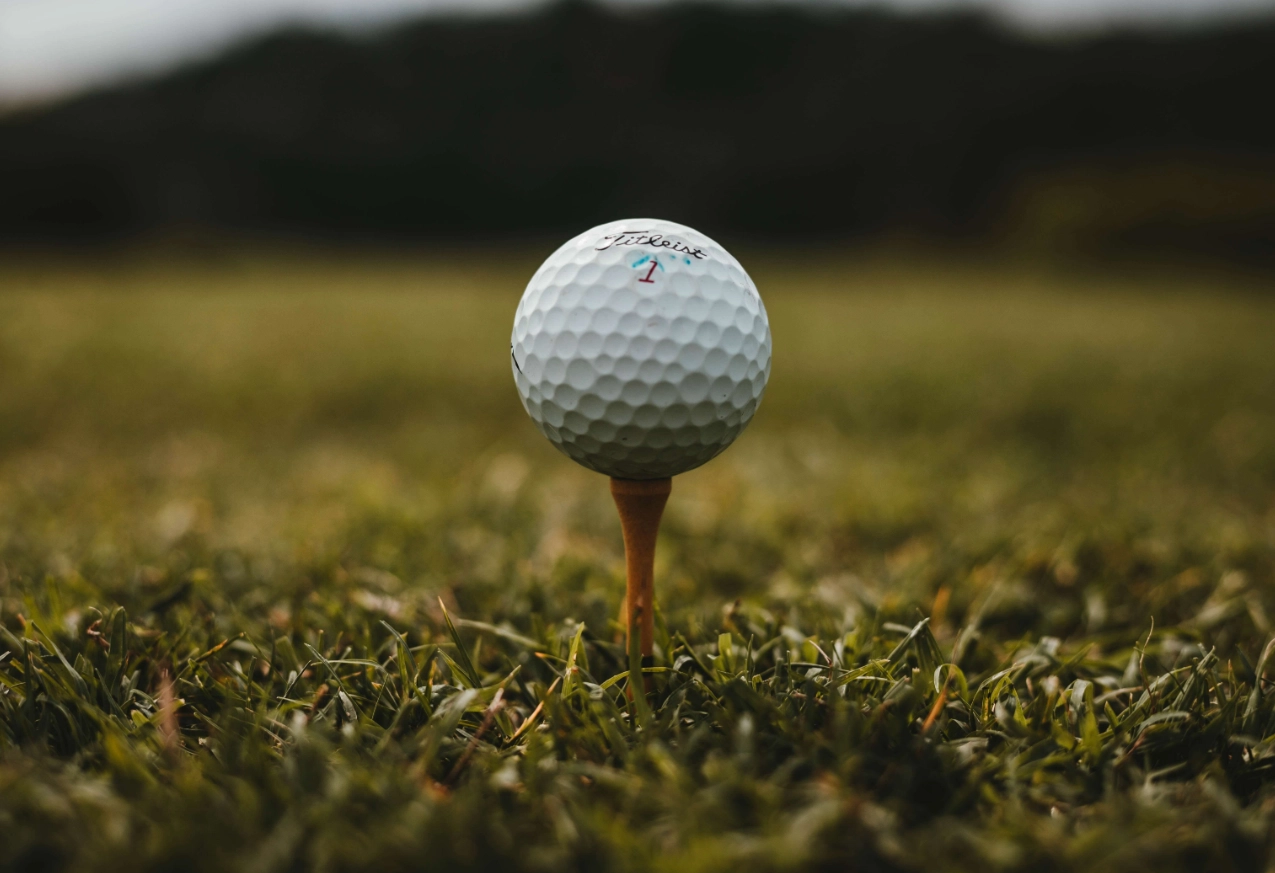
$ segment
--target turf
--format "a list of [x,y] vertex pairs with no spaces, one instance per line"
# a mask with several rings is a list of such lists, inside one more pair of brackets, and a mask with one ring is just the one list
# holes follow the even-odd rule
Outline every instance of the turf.
[[508,322],[535,257],[400,259],[248,256],[8,266],[0,274],[0,870],[1034,870],[1262,870],[1273,855],[1275,700],[1267,681],[1275,576],[1275,302],[1256,283],[1222,275],[1104,275],[894,258],[753,257],[775,330],[775,375],[754,427],[721,459],[676,480],[657,555],[658,654],[649,700],[626,694],[632,677],[616,623],[623,586],[621,540],[605,482],[554,453],[521,413],[507,368]]

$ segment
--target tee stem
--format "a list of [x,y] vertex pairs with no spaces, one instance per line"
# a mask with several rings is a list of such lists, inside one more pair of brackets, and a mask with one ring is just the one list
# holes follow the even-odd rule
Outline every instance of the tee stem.
[[645,667],[653,654],[654,614],[653,566],[656,541],[660,520],[671,490],[671,479],[633,480],[611,478],[611,491],[621,519],[626,562],[626,641],[630,646],[635,632],[639,634],[640,652]]

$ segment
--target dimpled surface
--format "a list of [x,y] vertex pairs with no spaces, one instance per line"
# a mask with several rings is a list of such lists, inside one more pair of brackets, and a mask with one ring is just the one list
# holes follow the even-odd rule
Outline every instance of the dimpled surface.
[[511,342],[512,372],[525,408],[545,436],[568,457],[597,472],[626,479],[666,478],[698,467],[729,446],[754,416],[771,370],[771,336],[766,312],[755,286],[739,263],[717,243],[691,228],[661,220],[639,219],[611,222],[582,233],[554,252],[532,277],[516,312]]

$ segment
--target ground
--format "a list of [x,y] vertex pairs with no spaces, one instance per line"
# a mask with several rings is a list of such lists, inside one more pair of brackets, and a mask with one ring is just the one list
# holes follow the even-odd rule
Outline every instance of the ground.
[[543,252],[422,256],[254,252],[13,259],[0,269],[0,870],[398,870],[1263,870],[1275,845],[1275,699],[1264,680],[1275,600],[1275,307],[1265,280],[1205,271],[1096,270],[898,254],[758,253],[747,258],[773,318],[774,375],[756,422],[724,456],[675,480],[657,555],[658,653],[649,700],[632,696],[617,618],[623,590],[621,538],[605,480],[552,451],[520,409],[508,369],[508,331],[520,290]]

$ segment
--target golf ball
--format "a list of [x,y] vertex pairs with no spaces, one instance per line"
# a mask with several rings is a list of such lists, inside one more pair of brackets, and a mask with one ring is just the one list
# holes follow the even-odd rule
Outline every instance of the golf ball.
[[511,368],[523,405],[545,437],[568,457],[597,472],[623,479],[668,478],[702,465],[728,447],[749,423],[761,400],[770,372],[772,343],[766,311],[756,287],[738,261],[713,240],[688,227],[663,220],[637,219],[602,224],[575,237],[556,250],[533,275],[517,308],[511,340]]

